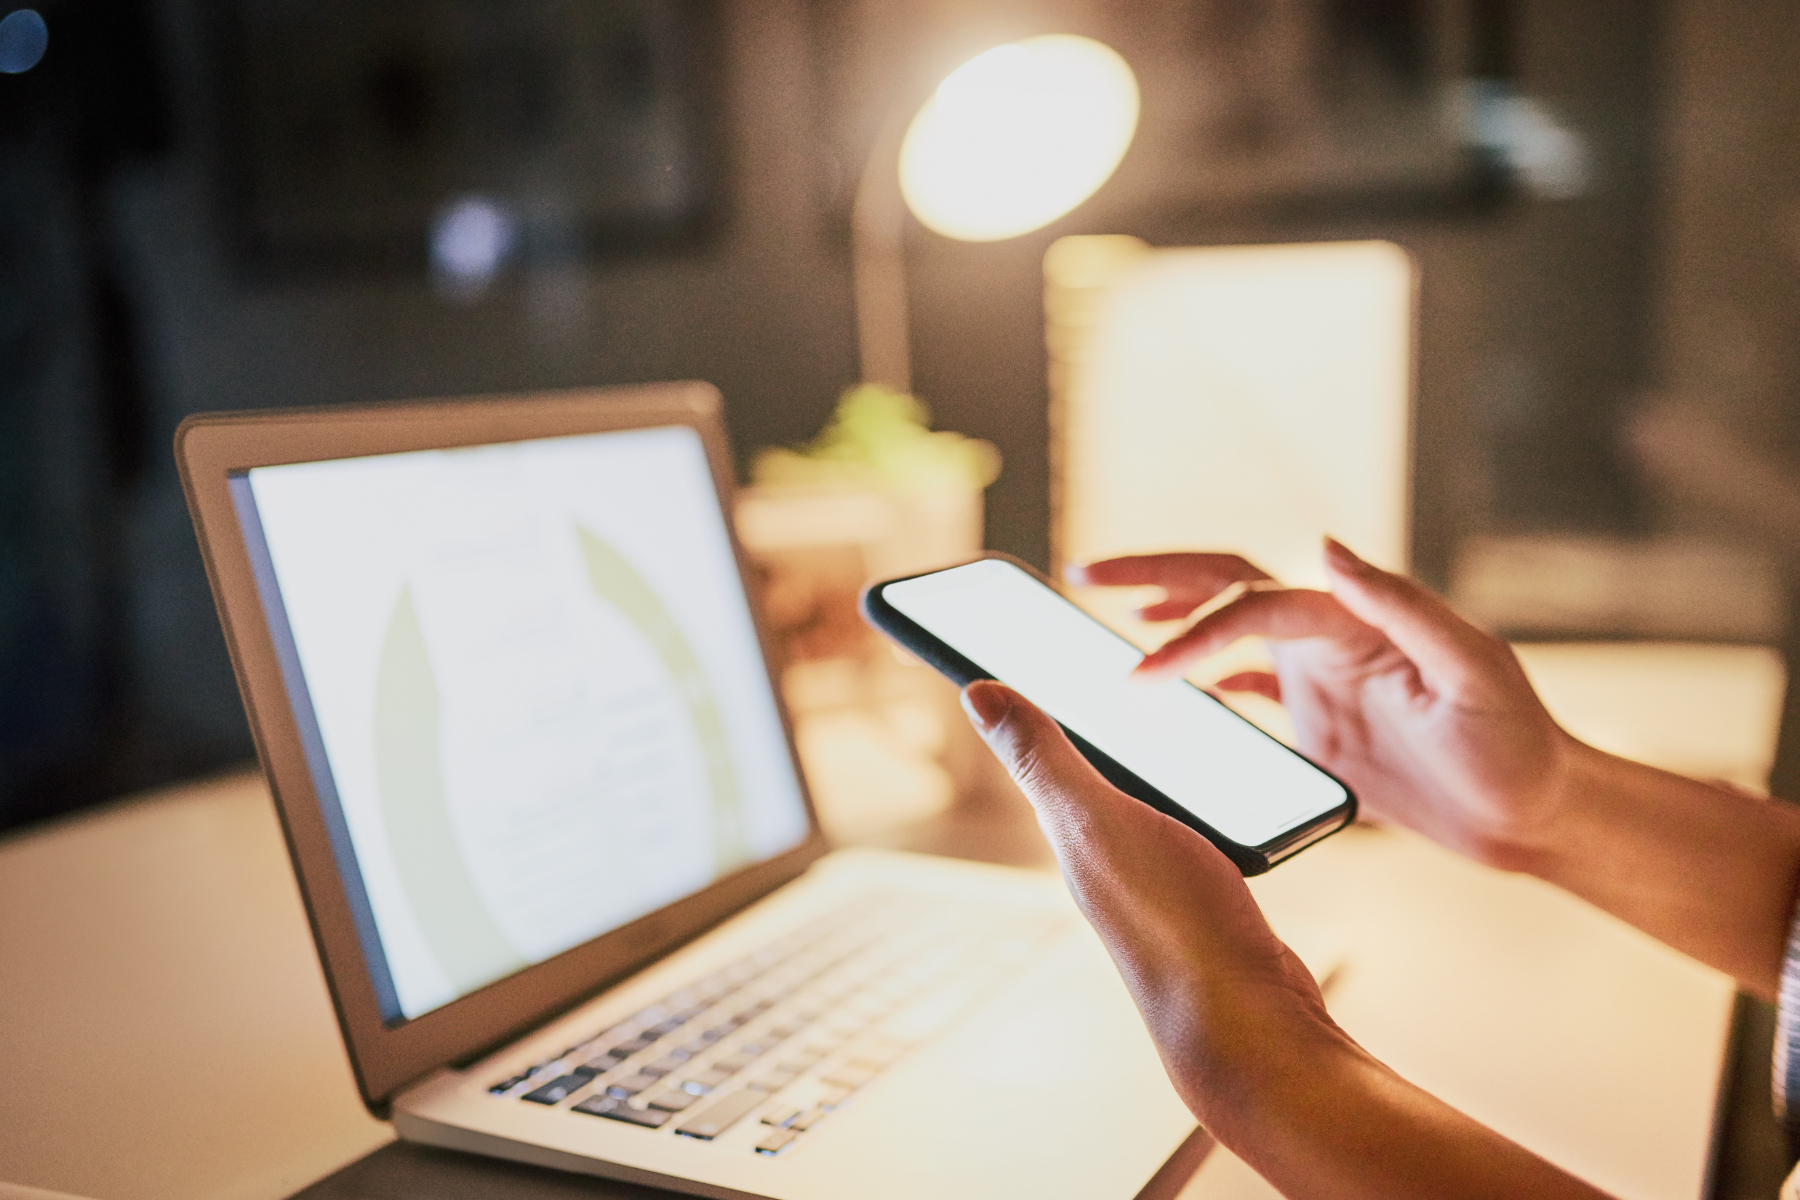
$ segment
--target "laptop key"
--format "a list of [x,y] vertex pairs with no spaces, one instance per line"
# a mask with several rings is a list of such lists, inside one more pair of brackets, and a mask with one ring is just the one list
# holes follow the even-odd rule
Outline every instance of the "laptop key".
[[773,1155],[778,1153],[795,1140],[799,1135],[796,1131],[790,1128],[781,1128],[772,1131],[768,1136],[755,1147],[757,1153],[765,1155]]
[[546,1105],[556,1105],[591,1081],[595,1074],[584,1069],[572,1073],[561,1076],[526,1094],[522,1099],[531,1102]]
[[606,1093],[616,1098],[623,1098],[635,1095],[655,1085],[660,1077],[639,1073],[614,1082],[606,1087]]
[[769,1093],[776,1092],[789,1085],[798,1077],[796,1073],[786,1072],[777,1070],[765,1075],[747,1084],[749,1088]]
[[817,1107],[801,1113],[789,1122],[788,1127],[798,1132],[805,1132],[815,1125],[827,1115],[829,1110],[822,1107]]
[[571,1111],[603,1117],[653,1129],[659,1128],[669,1120],[672,1114],[658,1110],[632,1108],[624,1099],[608,1095],[597,1095],[573,1107]]
[[732,1072],[715,1069],[711,1069],[696,1074],[683,1082],[682,1087],[686,1090],[700,1094],[716,1088],[731,1079]]
[[755,1091],[741,1090],[727,1095],[706,1108],[699,1115],[675,1130],[678,1134],[704,1140],[716,1138],[768,1100],[767,1094]]
[[664,1091],[648,1101],[648,1107],[666,1112],[678,1112],[686,1109],[700,1098],[694,1094],[677,1088]]

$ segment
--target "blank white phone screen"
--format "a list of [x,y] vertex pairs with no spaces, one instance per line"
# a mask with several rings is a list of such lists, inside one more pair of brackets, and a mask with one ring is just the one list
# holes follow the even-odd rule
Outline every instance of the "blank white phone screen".
[[1348,796],[1343,786],[1202,692],[1181,680],[1146,685],[1127,678],[1143,656],[1132,646],[1017,566],[989,559],[889,585],[881,593],[889,604],[985,671],[1010,686],[1093,745],[1231,840],[1258,847],[1341,806]]

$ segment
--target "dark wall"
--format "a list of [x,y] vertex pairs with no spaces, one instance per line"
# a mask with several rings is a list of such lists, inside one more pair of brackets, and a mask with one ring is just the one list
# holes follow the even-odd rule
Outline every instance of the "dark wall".
[[[103,178],[81,181],[61,152],[70,124],[61,113],[0,145],[0,203],[7,205],[5,277],[24,308],[34,308],[29,355],[17,340],[5,344],[5,520],[4,697],[0,720],[0,827],[252,754],[168,446],[177,423],[190,412],[272,406],[304,406],[681,378],[703,378],[722,388],[739,448],[799,441],[815,432],[855,373],[847,251],[807,187],[814,124],[805,15],[798,2],[727,3],[717,6],[724,188],[716,228],[690,247],[549,263],[504,274],[485,297],[458,303],[435,293],[422,273],[331,264],[328,269],[270,271],[238,255],[224,198],[215,14],[194,0],[161,0],[150,13],[165,57],[176,135],[168,151],[123,162]],[[110,425],[97,385],[86,258],[117,263],[143,371],[142,410],[123,433]],[[144,469],[120,481],[107,476],[107,444],[120,436],[141,441]],[[98,244],[84,246],[76,215],[80,187],[92,189],[104,214]]]
[[1665,231],[1658,248],[1657,384],[1677,403],[1716,414],[1756,444],[1771,447],[1790,464],[1800,464],[1800,339],[1795,316],[1800,313],[1800,73],[1800,13],[1780,0],[1737,0],[1725,5],[1684,0],[1671,15],[1669,41],[1680,50],[1669,59]]
[[[721,387],[739,452],[810,437],[856,372],[846,203],[883,111],[986,38],[1083,28],[1112,40],[1153,79],[1164,26],[1195,6],[1169,2],[956,5],[933,0],[726,0],[716,4],[716,126],[724,171],[716,224],[693,243],[543,260],[512,268],[479,298],[446,298],[419,269],[340,261],[297,270],[246,261],[231,230],[217,11],[207,0],[111,0],[144,24],[124,61],[159,70],[115,73],[114,113],[166,109],[167,123],[103,154],[71,132],[92,118],[65,104],[27,111],[11,103],[26,74],[0,84],[0,424],[0,828],[250,757],[249,745],[169,454],[169,435],[186,413],[697,377]],[[966,246],[908,228],[916,388],[942,425],[995,441],[1007,463],[989,498],[989,543],[1042,563],[1048,556],[1049,463],[1041,272],[1043,249],[1064,233],[1131,232],[1159,245],[1386,236],[1406,245],[1422,268],[1414,562],[1441,584],[1457,542],[1471,533],[1545,528],[1632,532],[1648,520],[1639,481],[1618,450],[1621,417],[1647,388],[1720,396],[1738,424],[1789,437],[1800,255],[1794,174],[1794,19],[1776,0],[1519,2],[1441,7],[1512,13],[1503,37],[1482,66],[1543,103],[1581,139],[1591,167],[1588,185],[1563,199],[1481,188],[1274,212],[1147,203],[1140,186],[1184,151],[1147,127],[1115,185],[1050,229],[1005,243]],[[52,8],[53,57],[72,46]]]

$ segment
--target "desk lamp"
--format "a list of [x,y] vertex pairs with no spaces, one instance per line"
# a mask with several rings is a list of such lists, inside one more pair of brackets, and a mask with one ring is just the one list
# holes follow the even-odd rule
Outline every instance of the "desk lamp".
[[894,124],[880,137],[860,180],[852,220],[859,345],[863,380],[910,392],[910,354],[902,241],[905,210],[938,234],[965,241],[993,241],[1031,233],[1071,211],[1104,185],[1120,163],[1136,129],[1140,101],[1135,76],[1122,57],[1098,41],[1074,35],[1044,35],[995,47],[965,62],[942,81],[902,132]]

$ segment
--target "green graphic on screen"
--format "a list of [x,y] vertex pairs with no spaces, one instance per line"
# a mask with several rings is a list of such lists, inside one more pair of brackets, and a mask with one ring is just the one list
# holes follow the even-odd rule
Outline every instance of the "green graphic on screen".
[[458,994],[465,994],[529,964],[494,920],[476,888],[454,834],[444,789],[439,693],[410,588],[402,588],[383,640],[375,688],[375,764],[381,811],[400,882],[429,947]]
[[[532,959],[510,940],[488,909],[458,843],[446,797],[439,686],[410,586],[399,592],[382,641],[374,694],[374,761],[380,812],[398,877],[426,944],[459,996],[525,967]],[[573,529],[586,579],[594,597],[623,616],[651,648],[666,673],[699,750],[709,800],[715,877],[751,861],[740,787],[722,714],[692,646],[655,591],[627,559],[593,533],[578,526]]]
[[722,875],[749,861],[752,857],[746,840],[739,786],[722,717],[697,658],[682,631],[648,583],[616,550],[586,529],[575,529],[594,594],[619,610],[649,642],[673,680],[701,748],[711,794],[716,872]]

